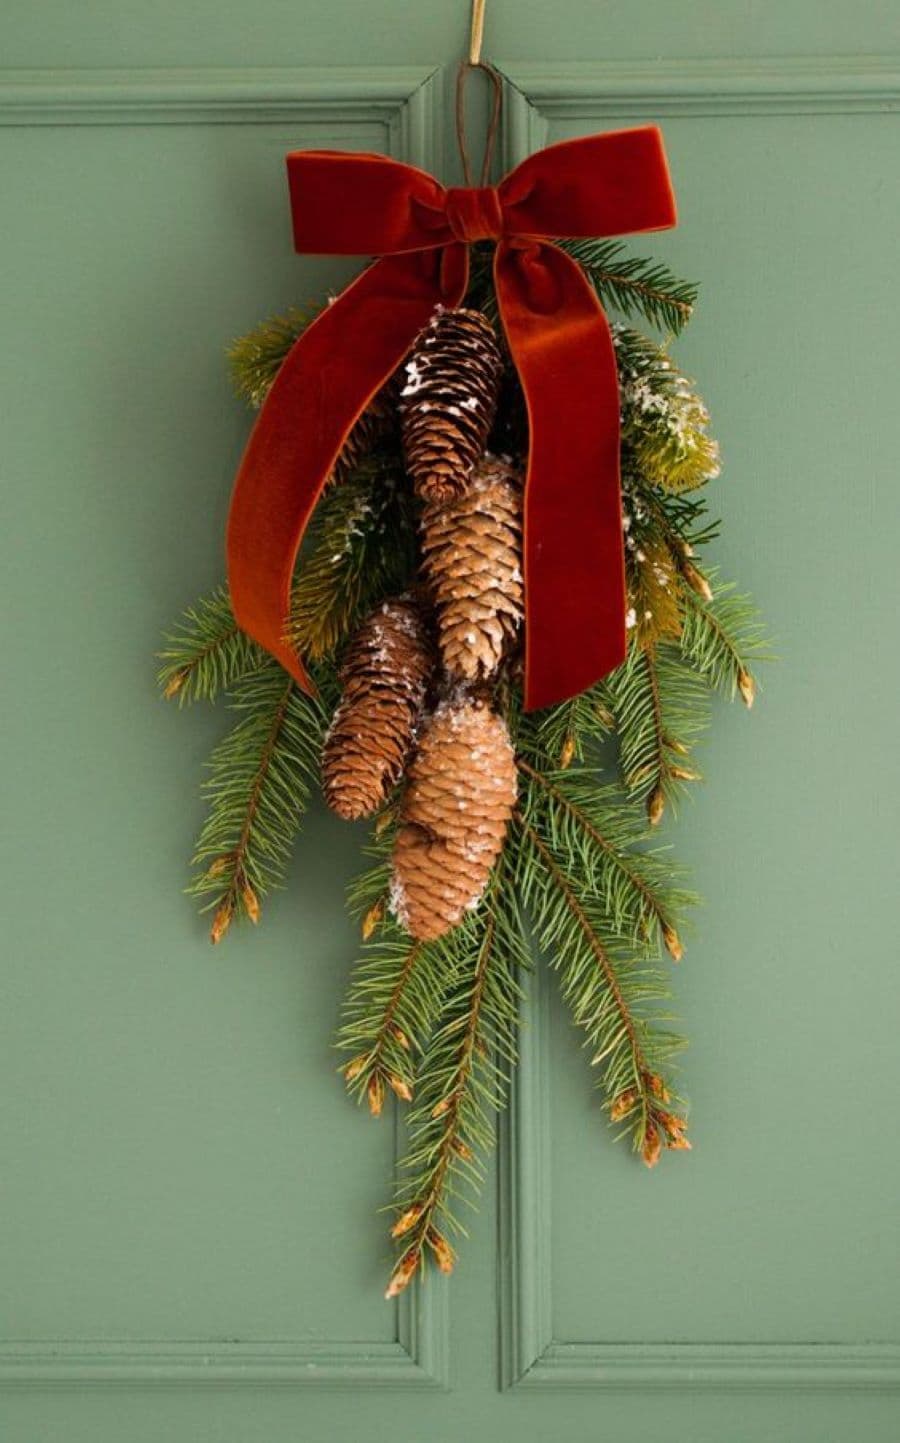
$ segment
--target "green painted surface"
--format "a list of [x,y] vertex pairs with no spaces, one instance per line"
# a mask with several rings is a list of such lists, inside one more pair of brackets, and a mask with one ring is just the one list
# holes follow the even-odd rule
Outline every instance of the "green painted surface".
[[[677,843],[709,901],[675,984],[694,1044],[685,1062],[697,1148],[650,1178],[607,1140],[574,1037],[551,1005],[547,1029],[549,1133],[518,1154],[520,1192],[547,1192],[539,1248],[551,1338],[586,1350],[580,1388],[539,1365],[530,1384],[499,1392],[498,1300],[509,1293],[508,1236],[490,1191],[450,1295],[450,1392],[427,1388],[427,1372],[440,1372],[441,1307],[419,1327],[381,1302],[377,1207],[386,1195],[393,1138],[345,1103],[329,1045],[354,936],[340,908],[356,840],[329,817],[313,817],[288,890],[269,905],[263,928],[212,953],[180,887],[199,815],[199,764],[224,719],[214,713],[178,714],[155,699],[151,657],[161,627],[220,575],[221,523],[248,419],[228,393],[221,346],[264,313],[338,281],[349,271],[291,255],[280,156],[293,145],[428,143],[419,117],[398,119],[413,78],[451,63],[461,46],[465,5],[305,4],[19,4],[6,11],[4,65],[49,70],[57,108],[0,128],[4,276],[2,585],[5,706],[0,1157],[0,1437],[13,1443],[393,1441],[671,1439],[678,1443],[886,1443],[900,1433],[896,1356],[872,1345],[898,1344],[896,1166],[890,1107],[897,1090],[893,816],[897,676],[887,639],[896,609],[896,417],[890,272],[896,227],[896,116],[858,98],[859,57],[900,51],[893,5],[819,3],[490,3],[489,47],[521,81],[577,60],[581,98],[564,108],[537,82],[552,137],[617,124],[589,61],[648,63],[655,57],[724,60],[698,99],[664,116],[683,224],[653,248],[704,282],[701,309],[678,353],[710,401],[725,454],[720,559],[765,605],[783,658],[753,715],[721,711],[703,759],[709,781],[678,822]],[[57,67],[306,67],[306,90],[292,114],[258,108],[224,125],[207,109],[158,125],[131,106],[141,79],[159,97],[167,84],[131,73],[107,114],[63,113],[77,76]],[[782,1345],[764,1367],[745,1351],[745,1387],[654,1389],[654,1346]],[[830,57],[831,97],[800,116],[796,100],[760,101],[774,68],[803,56]],[[297,1358],[375,1359],[382,1382],[336,1370],[329,1388],[276,1382],[283,1350]],[[365,104],[322,106],[332,65],[357,66]],[[598,1356],[628,1343],[632,1384],[604,1390]],[[414,1381],[388,1386],[401,1347],[425,1360]],[[376,67],[389,67],[391,126],[370,96]],[[812,1382],[797,1346],[831,1345]],[[0,116],[22,99],[0,71]],[[234,1386],[249,1355],[258,1358],[255,1387]],[[739,99],[717,115],[715,74]],[[503,1312],[503,1345],[528,1341]],[[784,84],[797,97],[807,71],[795,64]],[[55,1364],[48,1340],[63,1340],[70,1372]]]

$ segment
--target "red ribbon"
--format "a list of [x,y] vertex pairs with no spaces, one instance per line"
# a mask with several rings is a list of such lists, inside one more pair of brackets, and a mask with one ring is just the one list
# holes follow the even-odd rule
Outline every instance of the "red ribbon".
[[674,225],[675,207],[661,134],[651,126],[561,142],[526,159],[495,187],[446,189],[428,173],[379,155],[302,151],[287,156],[295,248],[302,253],[380,256],[301,335],[282,364],[251,435],[237,478],[230,512],[227,543],[230,592],[238,624],[277,658],[306,690],[313,689],[301,662],[284,637],[294,563],[311,512],[355,421],[402,360],[438,305],[457,307],[465,296],[470,242],[495,239],[494,275],[501,319],[525,395],[531,432],[524,507],[525,647],[525,707],[546,707],[578,693],[621,663],[626,650],[624,566],[619,484],[619,407],[615,355],[606,315],[578,264],[547,237],[608,236]]

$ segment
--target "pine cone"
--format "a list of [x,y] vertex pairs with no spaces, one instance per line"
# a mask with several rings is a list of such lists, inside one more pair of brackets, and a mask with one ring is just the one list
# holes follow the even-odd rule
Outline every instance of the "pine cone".
[[474,466],[484,451],[495,417],[503,362],[493,327],[480,311],[467,309],[439,310],[419,337],[406,366],[407,382],[401,394],[401,428],[407,468],[422,499],[436,502],[458,495],[465,487]]
[[443,702],[428,722],[410,769],[393,856],[392,908],[400,923],[417,939],[428,940],[442,936],[478,904],[503,843],[516,795],[516,768],[505,722],[483,702],[465,698]]
[[480,463],[466,492],[445,504],[435,502],[425,505],[421,520],[423,565],[437,611],[440,649],[445,670],[451,678],[473,681],[491,677],[515,637],[523,618],[521,490],[519,477],[511,467],[489,456]]
[[418,607],[407,597],[385,602],[364,621],[346,651],[341,673],[342,695],[324,746],[322,762],[323,788],[327,804],[344,819],[353,820],[372,814],[401,777],[412,746],[433,667],[433,651]]

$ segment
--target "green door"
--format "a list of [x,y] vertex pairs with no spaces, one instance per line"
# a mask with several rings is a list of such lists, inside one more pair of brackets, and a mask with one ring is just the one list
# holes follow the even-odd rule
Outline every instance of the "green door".
[[684,1064],[696,1150],[651,1176],[608,1142],[584,1056],[549,987],[533,982],[524,1017],[522,1070],[483,1207],[457,1273],[389,1305],[381,1296],[389,1255],[380,1218],[398,1137],[346,1103],[330,1045],[356,936],[342,909],[358,840],[324,812],[312,816],[287,889],[269,903],[264,927],[212,951],[181,887],[202,810],[199,766],[226,723],[217,708],[181,716],[156,698],[152,652],[173,614],[221,580],[224,511],[249,420],[230,392],[221,351],[260,317],[341,283],[353,267],[292,255],[281,156],[307,145],[388,151],[447,176],[453,172],[448,82],[467,27],[466,3],[225,3],[17,0],[7,7],[0,91],[3,311],[2,535],[4,750],[0,1435],[5,1443],[356,1443],[617,1439],[617,1443],[886,1443],[900,1435],[897,1168],[893,1108],[899,1085],[895,900],[897,522],[894,276],[899,65],[893,5],[786,0],[776,4],[490,0],[486,49],[509,77],[503,140],[508,163],[552,139],[657,119],[664,127],[679,200],[680,229],[652,240],[653,252],[703,283],[699,313],[676,353],[709,401],[726,462],[715,500],[726,524],[717,555],[768,613],[780,654],[753,716],[723,714],[702,754],[706,783],[669,832],[708,902],[674,986],[693,1045]]

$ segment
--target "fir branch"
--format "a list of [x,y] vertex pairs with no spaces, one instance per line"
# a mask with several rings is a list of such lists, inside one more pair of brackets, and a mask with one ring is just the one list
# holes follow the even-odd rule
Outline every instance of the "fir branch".
[[672,1100],[670,1088],[663,1069],[684,1044],[682,1039],[659,1025],[669,1019],[658,1011],[657,1004],[670,996],[660,973],[646,962],[639,966],[623,947],[621,938],[610,932],[610,921],[602,903],[565,873],[549,840],[540,834],[535,819],[519,811],[515,818],[525,846],[519,875],[540,943],[560,976],[562,992],[593,1053],[592,1065],[602,1067],[602,1085],[611,1122],[625,1122],[635,1148],[651,1168],[658,1160],[663,1146],[687,1148],[684,1119],[659,1106]]
[[451,932],[446,940],[458,949],[453,983],[442,1006],[440,1023],[431,1038],[419,1068],[418,1100],[410,1116],[411,1138],[397,1190],[397,1216],[391,1233],[403,1249],[388,1286],[387,1297],[395,1296],[406,1287],[431,1254],[442,1272],[452,1272],[456,1254],[447,1234],[466,1232],[455,1211],[459,1200],[473,1206],[484,1179],[482,1156],[493,1144],[495,1114],[506,1102],[509,1069],[515,1061],[515,1035],[520,993],[515,972],[528,962],[510,887],[502,881],[504,865],[501,860],[477,917]]
[[179,706],[201,700],[212,700],[221,691],[229,688],[246,673],[258,667],[263,662],[264,652],[237,626],[226,587],[219,587],[214,593],[187,610],[171,632],[164,637],[165,647],[157,656],[162,663],[157,679],[166,699],[178,698]]
[[687,378],[678,371],[666,350],[630,328],[618,325],[612,327],[618,365],[624,469],[636,469],[652,484],[674,492],[696,489],[720,473],[719,444],[708,434],[709,412]]
[[191,895],[211,899],[203,910],[215,909],[210,935],[215,944],[222,939],[237,916],[245,916],[255,923],[258,919],[260,898],[281,880],[308,801],[310,780],[316,774],[325,719],[321,704],[302,693],[275,662],[269,662],[239,680],[232,695],[231,706],[242,715],[237,727],[216,747],[209,764],[210,776],[203,788],[209,802],[209,813],[198,840],[193,861],[199,869],[188,890]]
[[637,847],[647,839],[646,831],[636,826],[632,808],[622,806],[614,789],[601,784],[597,772],[584,768],[549,773],[538,770],[520,755],[516,763],[533,793],[526,810],[541,818],[542,828],[556,854],[565,856],[567,874],[579,877],[592,894],[599,898],[615,929],[641,946],[656,936],[676,961],[682,960],[683,944],[678,930],[682,908],[696,902],[695,896],[677,887],[678,874],[670,860]]
[[714,573],[709,573],[709,594],[705,597],[695,586],[686,585],[682,592],[683,623],[680,645],[684,660],[704,677],[711,688],[721,691],[732,699],[738,693],[748,708],[752,706],[756,692],[756,683],[751,667],[751,661],[767,660],[770,654],[758,610],[748,596],[738,594],[732,584],[720,583]]
[[256,409],[261,406],[284,360],[295,342],[318,313],[319,306],[305,311],[293,307],[283,314],[267,318],[244,336],[235,340],[228,349],[227,356],[235,392]]
[[559,243],[581,266],[594,286],[602,303],[616,308],[626,316],[638,314],[660,329],[677,335],[691,318],[698,292],[696,284],[678,279],[667,266],[648,258],[629,256],[626,246],[617,240],[565,240]]
[[624,784],[628,791],[645,797],[648,817],[653,826],[661,820],[667,803],[674,803],[683,783],[699,779],[699,774],[685,763],[693,743],[708,721],[708,690],[703,680],[684,666],[679,652],[668,644],[647,650],[633,644],[624,663],[607,678],[607,689],[619,739],[619,755]]
[[415,538],[412,502],[406,487],[390,461],[371,460],[346,481],[327,489],[314,515],[305,552],[301,558],[294,587],[288,637],[298,653],[313,660],[332,655],[370,608],[387,595],[405,590],[411,578],[415,562]]
[[608,704],[605,684],[598,683],[572,698],[526,719],[522,725],[519,740],[519,748],[543,763],[548,760],[552,767],[567,768],[575,761],[581,761],[607,739],[616,723]]

